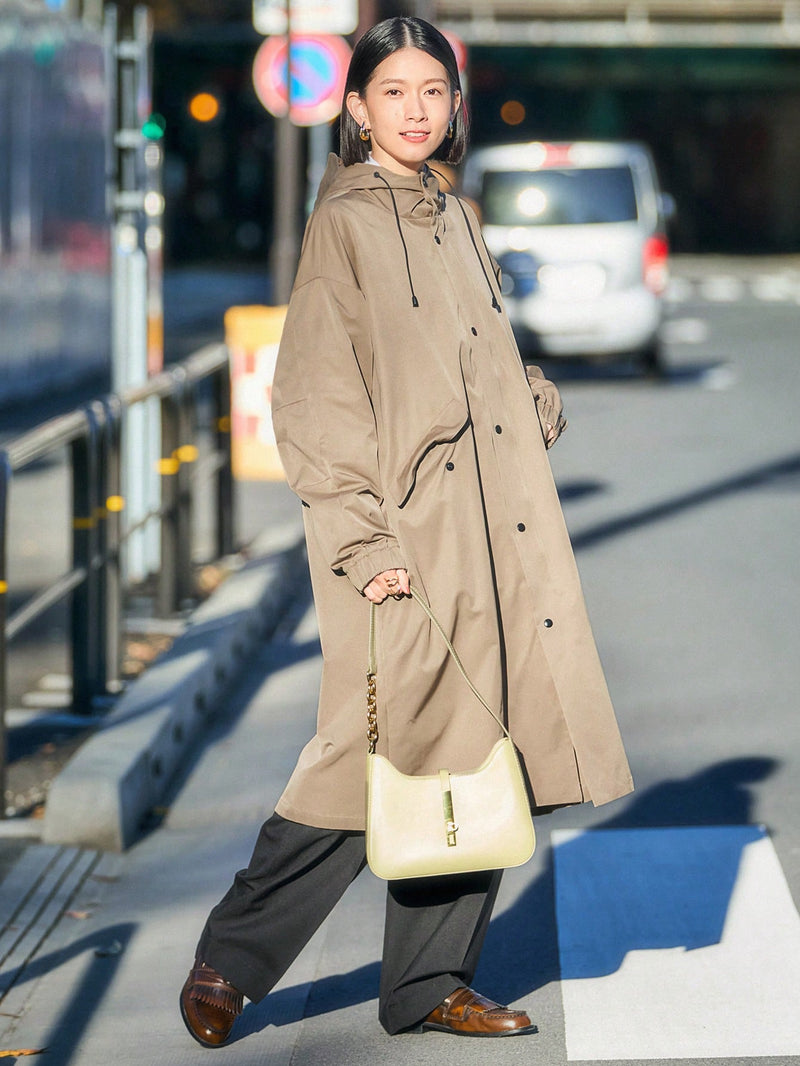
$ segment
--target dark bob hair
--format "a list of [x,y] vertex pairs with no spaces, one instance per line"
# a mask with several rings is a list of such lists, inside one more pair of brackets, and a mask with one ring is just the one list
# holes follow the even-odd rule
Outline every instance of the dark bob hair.
[[[452,48],[442,33],[427,21],[413,17],[394,17],[380,22],[368,30],[356,44],[350,63],[344,91],[340,123],[340,154],[344,165],[367,161],[370,143],[360,140],[358,124],[350,114],[346,104],[348,96],[352,91],[363,97],[378,65],[389,56],[400,49],[411,47],[424,51],[442,64],[447,72],[451,94],[462,93],[456,58]],[[453,137],[445,138],[432,157],[456,165],[463,159],[468,144],[468,119],[462,94],[461,103],[453,120]]]

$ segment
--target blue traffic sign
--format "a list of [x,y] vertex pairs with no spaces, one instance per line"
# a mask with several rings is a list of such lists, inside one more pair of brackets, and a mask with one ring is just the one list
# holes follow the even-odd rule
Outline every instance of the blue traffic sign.
[[298,35],[292,37],[291,56],[291,94],[287,93],[289,78],[289,58],[286,37],[271,37],[266,39],[256,54],[253,70],[253,81],[259,99],[269,111],[277,116],[286,115],[287,99],[291,95],[291,118],[297,125],[315,125],[329,121],[339,113],[351,51],[344,39],[333,35]]

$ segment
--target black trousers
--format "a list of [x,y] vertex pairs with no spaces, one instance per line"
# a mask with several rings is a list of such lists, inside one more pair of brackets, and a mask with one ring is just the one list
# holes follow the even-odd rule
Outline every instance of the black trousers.
[[[289,821],[275,814],[261,828],[248,868],[237,873],[232,887],[210,914],[196,951],[198,958],[212,966],[249,999],[258,1002],[273,988],[366,863],[364,832],[319,829]],[[391,1035],[416,1025],[455,989],[472,981],[500,883],[501,871],[388,882],[378,1017]]]

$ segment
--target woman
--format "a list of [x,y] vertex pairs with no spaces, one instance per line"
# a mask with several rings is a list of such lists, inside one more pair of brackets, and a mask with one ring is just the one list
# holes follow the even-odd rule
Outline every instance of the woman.
[[[264,824],[250,864],[209,918],[180,1001],[191,1035],[209,1047],[225,1041],[244,1000],[266,996],[364,865],[365,669],[370,603],[382,604],[378,614],[380,747],[405,774],[471,769],[480,764],[496,739],[496,725],[469,696],[437,633],[408,594],[410,578],[427,598],[485,698],[504,710],[527,773],[534,810],[591,800],[597,805],[627,793],[632,784],[595,646],[546,453],[564,427],[557,390],[534,369],[528,383],[502,304],[497,276],[471,209],[440,192],[431,157],[457,164],[465,149],[467,128],[455,58],[443,35],[421,19],[395,17],[374,27],[357,43],[350,66],[341,125],[341,160],[332,155],[306,233],[272,389],[275,431],[287,476],[302,503],[323,656],[317,733],[305,748],[272,817]],[[419,1027],[470,1036],[517,1035],[536,1031],[526,1013],[498,1005],[469,989],[499,883],[499,871],[474,875],[389,883],[378,1017],[389,1034]]]

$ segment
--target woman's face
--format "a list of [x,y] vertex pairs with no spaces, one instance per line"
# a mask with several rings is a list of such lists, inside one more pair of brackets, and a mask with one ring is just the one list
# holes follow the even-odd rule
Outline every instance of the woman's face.
[[398,174],[415,174],[442,142],[460,103],[460,93],[452,94],[446,69],[439,61],[420,49],[408,47],[394,52],[377,66],[363,96],[353,93],[348,94],[347,107],[356,122],[371,132],[371,155],[378,164]]

